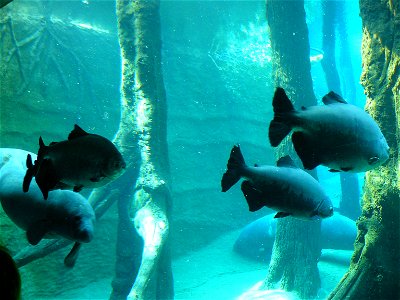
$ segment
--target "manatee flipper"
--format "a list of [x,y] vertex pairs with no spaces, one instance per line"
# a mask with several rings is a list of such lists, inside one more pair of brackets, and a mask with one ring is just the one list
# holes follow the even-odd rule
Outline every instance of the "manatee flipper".
[[75,267],[74,266],[78,257],[79,252],[79,248],[80,250],[82,244],[78,242],[75,242],[72,248],[64,260],[64,265],[69,268]]
[[321,163],[319,158],[315,152],[315,148],[311,141],[301,132],[294,132],[292,135],[292,140],[295,150],[302,162],[305,169],[311,170],[318,166]]
[[36,176],[36,181],[43,195],[45,200],[48,198],[48,192],[54,189],[57,185],[59,181],[56,172],[50,159],[44,159],[41,164]]
[[41,220],[43,221],[38,221],[32,224],[28,229],[26,233],[28,241],[31,245],[37,245],[46,234],[49,230],[48,229],[48,222],[45,220]]
[[253,212],[258,210],[265,206],[263,202],[263,196],[262,192],[253,187],[250,181],[246,180],[242,182],[241,189],[245,197],[249,207],[249,211]]
[[276,218],[281,218],[286,217],[292,215],[291,213],[283,212],[279,212],[273,217]]

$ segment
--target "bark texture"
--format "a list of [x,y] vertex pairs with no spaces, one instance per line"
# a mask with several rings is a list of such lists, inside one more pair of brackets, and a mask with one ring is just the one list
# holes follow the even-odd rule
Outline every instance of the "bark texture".
[[[169,173],[168,155],[166,137],[166,130],[167,106],[161,66],[161,41],[159,7],[159,1],[129,1],[119,0],[117,4],[119,39],[122,51],[123,81],[122,85],[123,103],[130,108],[129,117],[124,118],[134,131],[140,151],[141,161],[138,180],[135,187],[131,217],[137,231],[142,238],[144,244],[141,263],[133,286],[127,299],[168,299],[173,297],[173,289],[168,240],[169,227],[170,197],[167,185]],[[128,140],[125,145],[132,144]],[[135,140],[131,141],[136,144]]]
[[362,50],[363,66],[362,81],[367,97],[366,109],[378,123],[390,146],[390,159],[385,165],[366,173],[363,201],[362,214],[357,223],[358,227],[358,233],[355,244],[355,249],[349,270],[328,299],[400,299],[400,223],[400,185],[399,176],[400,168],[399,164],[400,118],[400,81],[399,77],[400,63],[400,32],[399,1],[385,1],[364,0],[360,2],[360,10],[363,23],[363,41]]
[[[314,95],[311,76],[310,53],[308,38],[308,30],[305,17],[304,1],[269,1],[267,3],[267,17],[270,30],[271,42],[273,52],[274,78],[276,86],[282,86],[287,92],[289,97],[298,105],[308,106],[316,104],[316,99]],[[264,288],[274,288],[278,287],[288,291],[295,291],[301,298],[311,298],[315,296],[320,286],[320,279],[317,264],[321,249],[320,242],[320,221],[303,221],[288,217],[278,220],[277,229],[268,275],[264,283]],[[290,144],[286,142],[278,151],[279,157],[290,152],[292,157],[294,152]]]

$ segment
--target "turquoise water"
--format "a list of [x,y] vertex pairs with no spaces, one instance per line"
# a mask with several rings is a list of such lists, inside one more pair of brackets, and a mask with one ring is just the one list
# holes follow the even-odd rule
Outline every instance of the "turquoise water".
[[[159,10],[162,48],[161,64],[167,104],[167,136],[168,153],[158,153],[167,156],[170,174],[169,187],[172,203],[169,219],[169,252],[166,259],[172,265],[173,287],[176,299],[274,299],[296,299],[296,295],[277,290],[262,293],[257,290],[257,284],[266,278],[269,260],[265,257],[247,255],[246,251],[234,251],[234,245],[245,226],[274,211],[266,208],[251,214],[238,185],[224,195],[220,191],[220,183],[232,145],[239,143],[249,163],[275,165],[275,151],[268,143],[268,125],[273,115],[271,102],[275,87],[273,79],[273,58],[264,1],[161,1]],[[15,1],[0,10],[1,110],[1,147],[20,149],[37,153],[37,138],[42,136],[46,144],[66,139],[75,122],[89,132],[99,134],[112,140],[118,130],[121,116],[121,53],[118,41],[116,6],[114,1]],[[110,184],[114,190],[123,191],[115,203],[106,208],[97,222],[93,241],[83,245],[74,269],[66,268],[62,262],[72,246],[55,251],[20,268],[22,283],[22,299],[109,299],[113,289],[118,291],[120,299],[129,292],[135,280],[142,256],[143,242],[130,219],[122,211],[133,211],[126,204],[132,197],[132,190],[125,186],[135,186],[136,168],[130,180]],[[336,31],[336,65],[341,85],[341,94],[353,104],[363,107],[366,99],[359,81],[361,73],[361,22],[356,1],[341,3],[340,18],[348,40]],[[318,101],[329,91],[321,64],[324,58],[322,39],[322,14],[320,1],[305,1],[309,36],[311,71],[314,92]],[[318,266],[322,282],[315,298],[324,299],[347,271],[352,251],[339,245],[334,249],[324,249]],[[349,193],[356,208],[349,212],[341,206],[342,195],[339,175],[318,166],[318,177],[337,210],[353,219],[351,225],[355,228],[364,174],[357,174],[350,179],[356,182]],[[18,229],[1,210],[1,242],[15,256],[28,246],[24,230]],[[145,299],[157,299],[155,285],[162,289],[167,285],[162,279],[167,272],[158,265],[152,276]],[[3,167],[10,158],[24,167],[25,156],[3,155]],[[260,246],[256,253],[271,252],[272,244]],[[138,168],[134,157],[125,157],[126,161]],[[88,198],[92,190],[84,189],[81,194]],[[123,147],[136,147],[128,142]]]

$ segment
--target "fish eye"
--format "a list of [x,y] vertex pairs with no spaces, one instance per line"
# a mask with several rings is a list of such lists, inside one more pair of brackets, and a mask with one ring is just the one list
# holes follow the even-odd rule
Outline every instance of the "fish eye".
[[73,219],[74,223],[80,223],[81,219],[81,217],[79,216],[74,216]]

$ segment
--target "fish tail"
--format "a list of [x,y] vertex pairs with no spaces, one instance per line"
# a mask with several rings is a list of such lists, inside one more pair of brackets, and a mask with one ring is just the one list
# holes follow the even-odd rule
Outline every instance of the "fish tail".
[[271,146],[276,147],[280,144],[285,137],[289,134],[292,128],[289,123],[287,118],[288,114],[295,111],[294,107],[290,100],[287,96],[284,89],[280,87],[278,87],[275,92],[273,99],[272,106],[273,104],[274,117],[270,124],[269,129],[269,139]]
[[32,162],[32,158],[30,154],[27,155],[26,165],[27,169],[26,173],[24,177],[23,184],[23,192],[27,192],[29,191],[29,187],[33,177],[35,176],[35,169],[36,169]]
[[232,149],[230,155],[230,157],[227,164],[227,170],[223,175],[221,182],[222,192],[226,192],[227,191],[240,180],[243,168],[246,166],[245,161],[241,152],[240,147],[239,145],[235,145]]

